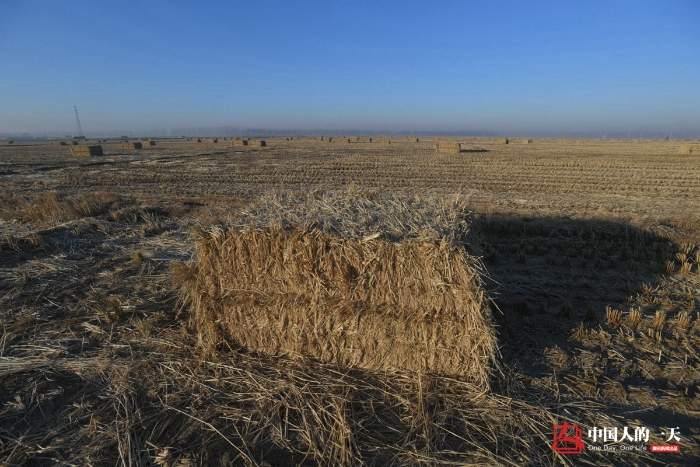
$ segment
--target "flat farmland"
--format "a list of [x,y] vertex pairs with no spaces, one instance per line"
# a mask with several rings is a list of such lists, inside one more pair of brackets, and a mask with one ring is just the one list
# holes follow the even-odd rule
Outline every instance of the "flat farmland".
[[[485,138],[464,138],[462,153],[437,153],[438,138],[380,143],[271,138],[265,147],[240,147],[220,138],[218,143],[163,139],[144,149],[122,149],[119,141],[101,142],[104,156],[72,157],[68,147],[21,141],[0,147],[0,462],[9,465],[102,465],[128,461],[135,465],[574,465],[666,465],[668,458],[643,451],[586,449],[580,458],[552,452],[552,425],[564,421],[580,424],[585,434],[595,427],[649,427],[650,443],[668,441],[660,434],[668,427],[681,427],[679,465],[698,465],[700,455],[700,156],[679,153],[679,141],[513,140],[506,145]],[[208,343],[193,299],[182,284],[193,280],[204,237],[224,248],[226,235],[246,230],[271,231],[321,230],[344,241],[448,244],[469,256],[486,300],[497,343],[485,388],[464,377],[401,368],[379,371],[317,358],[313,355],[289,356],[231,338]]]

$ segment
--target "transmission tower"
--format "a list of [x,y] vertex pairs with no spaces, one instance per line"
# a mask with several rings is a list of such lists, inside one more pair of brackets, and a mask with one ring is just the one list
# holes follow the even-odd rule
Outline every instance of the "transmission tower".
[[76,119],[78,134],[77,136],[84,136],[83,133],[83,132],[79,118],[77,108],[78,107],[74,105],[74,108]]

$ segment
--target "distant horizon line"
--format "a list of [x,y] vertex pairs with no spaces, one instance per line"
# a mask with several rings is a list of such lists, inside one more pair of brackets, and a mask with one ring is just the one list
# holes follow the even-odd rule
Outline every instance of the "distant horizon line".
[[635,132],[628,130],[570,131],[561,130],[557,131],[497,130],[461,130],[449,131],[427,130],[400,130],[396,131],[359,129],[302,129],[225,126],[189,126],[169,129],[131,130],[126,129],[86,131],[82,136],[72,132],[60,131],[12,132],[0,132],[0,139],[57,139],[81,136],[93,138],[120,138],[124,136],[132,138],[155,137],[153,138],[207,137],[265,136],[269,137],[300,136],[454,136],[471,137],[544,138],[625,139],[666,139],[691,140],[700,139],[700,131],[688,131],[650,130]]

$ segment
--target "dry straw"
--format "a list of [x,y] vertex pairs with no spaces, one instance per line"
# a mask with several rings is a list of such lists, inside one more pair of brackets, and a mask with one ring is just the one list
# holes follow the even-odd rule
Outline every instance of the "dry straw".
[[141,149],[142,147],[142,143],[140,142],[136,142],[122,141],[121,144],[121,148],[124,149]]
[[389,138],[382,138],[372,137],[374,138],[370,138],[370,143],[383,144],[390,144],[390,142]]
[[247,146],[248,144],[248,140],[240,139],[233,139],[231,143],[232,146]]
[[266,141],[264,140],[248,140],[248,141],[247,145],[253,147],[266,147]]
[[103,154],[102,146],[98,145],[93,145],[89,146],[74,146],[70,148],[71,152],[71,155],[76,156],[86,157],[95,156],[102,156]]
[[534,143],[534,140],[530,139],[524,139],[523,142],[525,144],[530,144]]
[[302,199],[288,194],[268,193],[240,214],[234,222],[196,231],[195,262],[173,268],[173,277],[184,299],[190,303],[201,344],[210,349],[223,341],[267,354],[314,358],[319,361],[374,370],[402,369],[457,376],[486,388],[490,374],[496,367],[496,339],[490,311],[479,273],[480,263],[468,254],[462,243],[468,236],[463,199],[445,200],[383,196],[351,186],[347,192],[313,193]]
[[499,138],[498,140],[497,138],[497,143],[502,145],[506,145],[509,144],[509,139],[507,138]]
[[209,143],[218,143],[218,138],[210,138],[206,141]]
[[175,278],[191,308],[203,346],[212,348],[226,341],[252,351],[295,357],[311,357],[322,362],[381,371],[396,369],[460,376],[486,389],[496,352],[495,332],[477,271],[472,268],[464,250],[444,241],[436,243],[414,242],[396,243],[382,239],[362,240],[340,238],[317,229],[299,229],[294,231],[246,229],[242,231],[215,228],[196,232],[196,264],[174,268]]
[[679,154],[700,154],[700,145],[684,145],[679,148]]
[[460,143],[449,141],[445,142],[440,142],[436,143],[436,148],[437,152],[442,153],[459,153],[461,149]]

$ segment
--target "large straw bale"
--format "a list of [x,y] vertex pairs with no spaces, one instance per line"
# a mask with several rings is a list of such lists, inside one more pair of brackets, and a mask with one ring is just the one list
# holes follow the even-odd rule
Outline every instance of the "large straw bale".
[[696,144],[694,145],[685,145],[680,147],[679,150],[679,154],[700,154],[700,144]]
[[523,142],[525,144],[530,144],[534,143],[534,140],[530,139],[524,139]]
[[97,156],[103,156],[103,150],[101,145],[91,145],[89,146],[74,146],[70,148],[71,152],[71,155],[76,156],[84,157]]
[[377,137],[372,137],[374,138],[370,138],[370,143],[386,144],[390,144],[390,142],[389,138]]
[[370,240],[337,237],[317,229],[298,229],[293,231],[248,228],[241,230],[214,227],[196,232],[195,263],[174,268],[174,279],[180,286],[183,297],[192,305],[192,316],[203,345],[211,349],[224,342],[265,354],[310,357],[323,362],[378,371],[397,369],[450,375],[465,379],[486,388],[496,351],[494,327],[478,274],[463,248],[444,240],[436,242],[405,241],[397,243],[377,238]]
[[121,148],[124,149],[142,149],[142,143],[140,142],[136,142],[122,141],[121,144]]
[[248,140],[248,141],[247,145],[253,147],[265,147],[266,145],[266,141],[264,140]]
[[248,140],[240,139],[233,139],[231,143],[232,146],[247,146],[248,144]]
[[156,142],[152,140],[148,139],[142,139],[141,142],[142,146],[145,147],[156,146]]
[[499,138],[498,140],[497,138],[497,143],[502,145],[506,145],[509,144],[509,139],[507,138]]
[[451,141],[442,141],[437,143],[436,144],[436,148],[437,152],[442,153],[459,153],[461,149],[460,143]]
[[218,138],[210,138],[206,141],[209,143],[218,143]]

